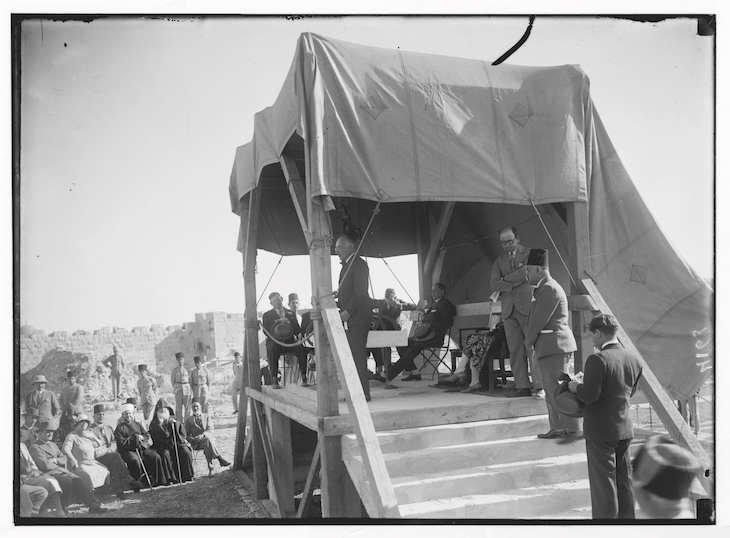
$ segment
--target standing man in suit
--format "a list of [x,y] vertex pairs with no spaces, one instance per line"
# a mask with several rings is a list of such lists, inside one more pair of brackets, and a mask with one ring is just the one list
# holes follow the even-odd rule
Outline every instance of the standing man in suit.
[[618,322],[612,315],[601,314],[592,319],[589,326],[596,352],[588,357],[585,364],[583,382],[570,381],[568,387],[584,404],[584,429],[592,509],[592,518],[597,519],[635,519],[629,447],[633,436],[633,428],[629,411],[629,399],[635,393],[642,371],[641,363],[634,354],[622,348],[617,340]]
[[174,368],[171,374],[171,383],[174,391],[175,403],[176,407],[175,412],[176,416],[183,420],[190,412],[190,408],[191,390],[189,372],[184,366],[184,353],[178,352],[174,354],[178,366]]
[[[303,337],[305,332],[304,321],[305,321],[304,316],[299,314],[299,296],[295,293],[289,293],[288,298],[288,305],[290,310],[294,313],[301,332],[295,335],[297,337]],[[302,346],[302,351],[297,354],[298,364],[302,382],[302,386],[308,386],[307,379],[307,352]],[[307,319],[311,324],[311,314]]]
[[115,400],[119,398],[121,377],[124,366],[124,362],[122,358],[118,353],[116,346],[114,344],[112,355],[103,360],[102,364],[110,369],[110,376],[112,388],[112,395]]
[[[500,294],[502,310],[502,316],[510,357],[510,363],[515,383],[515,390],[505,395],[511,397],[531,396],[528,362],[529,358],[525,348],[525,335],[532,299],[532,288],[528,282],[526,266],[529,249],[521,244],[515,227],[510,226],[499,230],[499,240],[503,252],[493,263],[491,272],[490,287],[493,294]],[[533,378],[533,390],[537,392],[543,388],[535,364],[530,364]]]
[[346,325],[346,331],[348,340],[366,400],[370,401],[369,373],[367,367],[367,337],[372,313],[371,300],[368,293],[369,269],[366,262],[360,257],[355,255],[357,240],[353,235],[343,234],[336,240],[335,251],[340,259],[342,266],[339,276],[337,297],[341,319]]
[[550,276],[547,251],[543,249],[531,249],[526,260],[528,280],[531,285],[535,286],[534,297],[525,336],[525,343],[531,353],[534,349],[535,361],[539,369],[544,389],[550,428],[548,432],[537,435],[542,439],[550,439],[579,434],[579,419],[559,414],[554,399],[554,393],[559,383],[559,377],[563,373],[577,346],[568,322],[568,306],[566,294],[561,286]]
[[25,409],[33,409],[37,411],[39,421],[50,421],[59,416],[61,409],[54,393],[46,389],[48,381],[46,377],[42,374],[37,374],[32,378],[33,391],[27,394],[25,398]]
[[[271,384],[275,388],[280,388],[278,377],[280,355],[287,353],[296,355],[299,361],[304,352],[301,346],[288,347],[283,346],[272,339],[272,334],[280,343],[291,344],[301,332],[295,313],[283,306],[283,299],[280,293],[273,292],[269,294],[269,299],[272,309],[263,314],[262,323],[266,333],[266,344],[268,368],[270,373],[269,378],[265,380],[267,384]],[[285,328],[288,323],[288,329]]]

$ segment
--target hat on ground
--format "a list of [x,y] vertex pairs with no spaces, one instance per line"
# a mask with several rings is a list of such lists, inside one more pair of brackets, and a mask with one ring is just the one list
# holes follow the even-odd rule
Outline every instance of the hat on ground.
[[76,419],[75,424],[76,425],[80,424],[82,422],[86,422],[90,426],[91,422],[89,418],[85,413],[82,413],[78,415]]
[[128,397],[125,403],[135,406],[138,404],[137,398],[135,397]]
[[100,413],[104,413],[106,409],[105,405],[102,403],[98,404],[95,404],[93,407],[93,413],[96,414]]
[[548,265],[548,254],[547,250],[543,249],[530,249],[526,263],[529,267],[530,265],[534,266],[547,267]]
[[38,418],[39,416],[39,410],[36,408],[34,408],[30,407],[32,408],[27,408],[22,414],[22,416],[32,416]]
[[32,382],[33,384],[42,383],[48,383],[48,382],[45,376],[41,374],[38,374],[33,377]]
[[134,405],[127,403],[120,405],[120,409],[122,413],[126,411],[133,413],[134,411]]
[[184,357],[184,354],[181,352],[176,352],[174,356],[175,356],[175,359],[179,359]]
[[39,423],[38,427],[38,431],[42,432],[43,431],[47,431],[52,432],[57,430],[58,426],[55,421],[51,420],[44,420]]
[[687,497],[691,485],[696,473],[700,470],[701,466],[696,457],[688,450],[675,443],[672,439],[665,435],[654,435],[647,440],[637,453],[633,461],[633,480],[635,486],[664,499],[675,500],[680,500]]

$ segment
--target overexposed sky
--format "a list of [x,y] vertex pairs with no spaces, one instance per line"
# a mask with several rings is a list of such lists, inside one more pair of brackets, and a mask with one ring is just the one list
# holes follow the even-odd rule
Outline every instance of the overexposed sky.
[[[204,311],[242,311],[243,301],[240,255],[236,252],[237,220],[230,211],[227,186],[235,147],[251,139],[254,112],[272,104],[289,68],[299,33],[308,31],[368,45],[493,60],[521,37],[527,18],[352,18],[286,20],[278,18],[226,18],[182,20],[109,19],[87,22],[26,21],[22,30],[21,262],[21,321],[48,330],[180,323]],[[695,20],[676,20],[654,24],[590,18],[537,18],[530,39],[508,62],[525,65],[579,64],[590,78],[593,99],[619,155],[657,221],[682,257],[702,276],[712,276],[712,38],[697,36]],[[307,258],[284,259],[269,289],[298,292],[306,305],[311,291]],[[389,261],[416,299],[415,263],[411,258]],[[380,260],[371,261],[375,294],[380,296],[387,285],[400,290]],[[279,256],[259,253],[258,289],[265,284]]]

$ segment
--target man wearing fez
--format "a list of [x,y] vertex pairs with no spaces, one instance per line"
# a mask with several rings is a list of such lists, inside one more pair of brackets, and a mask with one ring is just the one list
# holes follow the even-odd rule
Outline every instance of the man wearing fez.
[[134,405],[125,403],[121,407],[122,414],[119,423],[114,431],[114,435],[118,452],[125,462],[132,477],[139,482],[147,483],[151,486],[166,485],[168,481],[160,455],[150,448],[151,444],[150,436],[144,426],[134,419]]
[[184,366],[184,354],[178,351],[175,355],[177,363],[171,374],[171,383],[174,391],[175,403],[175,415],[179,417],[184,417],[188,415],[190,411],[190,404],[191,392],[189,372]]
[[104,423],[105,411],[105,404],[97,404],[93,406],[94,422],[84,433],[92,442],[94,449],[94,457],[109,470],[112,491],[118,492],[120,499],[124,497],[123,491],[128,487],[138,492],[142,485],[130,476],[127,466],[121,456],[117,451],[117,445],[113,429],[109,425]]
[[222,468],[230,465],[230,463],[222,457],[218,451],[215,440],[212,434],[212,422],[209,416],[203,417],[201,403],[195,398],[193,398],[192,405],[192,414],[185,421],[185,432],[193,450],[203,450],[208,466],[210,476],[213,472],[213,460],[217,459]]
[[635,518],[631,478],[631,471],[629,449],[633,435],[633,428],[629,411],[629,399],[635,393],[642,369],[639,359],[631,352],[621,347],[617,339],[618,323],[612,315],[601,314],[593,318],[589,325],[596,352],[588,357],[585,363],[583,382],[570,381],[568,388],[585,404],[583,426],[586,448],[593,519],[631,519]]
[[[301,346],[286,347],[280,344],[292,344],[301,332],[295,313],[284,307],[282,295],[276,291],[269,294],[269,299],[272,309],[264,313],[262,317],[262,323],[266,336],[267,360],[270,374],[266,380],[267,384],[272,384],[274,388],[279,388],[278,374],[279,370],[279,357],[283,354],[295,354],[300,362],[304,353]],[[286,331],[282,330],[282,334],[277,334],[277,326],[282,327],[288,324],[290,330]],[[282,336],[285,331],[289,333]]]
[[243,363],[239,352],[235,351],[233,355],[233,361],[232,366],[233,374],[233,378],[231,386],[232,399],[233,409],[234,409],[233,414],[237,414],[239,405],[239,396],[241,389],[241,375],[243,367]]
[[63,506],[69,505],[71,495],[87,505],[91,513],[100,513],[106,511],[94,493],[92,485],[76,474],[66,469],[66,457],[52,439],[57,428],[53,422],[41,421],[38,433],[38,439],[29,447],[29,451],[34,461],[41,472],[45,473],[57,481],[63,492]]
[[119,398],[120,389],[121,373],[124,366],[124,362],[120,354],[118,354],[117,348],[114,344],[112,355],[103,360],[102,364],[110,369],[110,376],[112,387],[112,396],[115,400]]
[[35,409],[38,411],[39,421],[48,421],[56,418],[60,414],[60,409],[55,395],[53,392],[46,390],[47,380],[44,375],[38,374],[33,377],[32,382],[34,390],[26,395],[25,402],[26,409]]
[[210,380],[209,373],[202,363],[201,357],[195,355],[193,359],[195,366],[190,372],[190,382],[192,390],[192,398],[198,401],[203,411],[207,415],[208,413],[208,394],[210,386]]
[[150,374],[145,364],[138,364],[138,375],[137,386],[139,397],[139,406],[143,414],[144,421],[148,423],[150,419],[152,411],[157,400],[157,391],[158,389],[156,380],[154,376]]
[[[493,294],[500,294],[502,318],[510,356],[510,363],[515,383],[515,390],[506,395],[512,397],[531,396],[528,372],[528,355],[525,349],[525,335],[532,298],[532,288],[528,282],[526,266],[529,249],[521,245],[515,228],[510,226],[499,230],[499,240],[503,252],[494,262],[491,269],[490,288]],[[535,364],[531,364],[535,391],[540,389],[539,375]]]
[[68,370],[66,376],[67,380],[67,384],[63,389],[60,396],[60,403],[62,412],[59,425],[60,435],[62,439],[72,430],[75,424],[77,416],[84,413],[84,389],[77,381],[77,376],[72,370]]
[[572,359],[572,354],[577,348],[574,336],[569,326],[567,297],[562,287],[550,276],[547,251],[543,249],[531,249],[526,260],[528,281],[535,287],[534,298],[525,335],[525,344],[534,355],[544,389],[549,421],[549,431],[538,435],[542,439],[552,439],[579,434],[579,419],[560,414],[555,404],[555,391],[559,383],[559,378],[566,368],[568,360]]
[[371,300],[368,293],[369,269],[366,262],[360,257],[355,255],[358,238],[350,234],[343,234],[336,240],[335,251],[339,258],[342,266],[339,276],[338,283],[337,300],[342,321],[346,324],[346,332],[351,351],[366,400],[370,401],[369,373],[367,366],[367,351],[366,346],[372,312]]

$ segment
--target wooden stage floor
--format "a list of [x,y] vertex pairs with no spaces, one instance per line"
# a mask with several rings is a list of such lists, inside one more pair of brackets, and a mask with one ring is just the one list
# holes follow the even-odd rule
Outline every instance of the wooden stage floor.
[[[430,386],[435,382],[428,380],[405,382],[396,381],[397,389],[385,389],[382,382],[371,381],[371,400],[368,405],[377,431],[470,422],[526,416],[546,415],[545,400],[532,397],[509,398],[499,395],[499,391],[491,394],[481,393],[472,394],[456,392]],[[327,435],[340,435],[352,432],[351,422],[348,416],[349,412],[344,394],[340,392],[339,404],[340,416],[319,419],[317,415],[317,401],[316,386],[306,387],[288,385],[280,389],[264,386],[260,392],[250,388],[246,391],[251,397],[315,431],[321,430]]]

